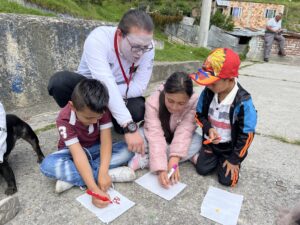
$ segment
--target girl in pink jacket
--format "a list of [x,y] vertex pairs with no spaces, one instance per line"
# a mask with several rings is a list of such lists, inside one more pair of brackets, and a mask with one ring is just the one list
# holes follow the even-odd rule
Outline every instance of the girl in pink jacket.
[[147,167],[149,162],[151,172],[157,172],[159,181],[162,186],[167,188],[171,184],[176,183],[179,179],[179,166],[168,180],[168,172],[172,167],[180,162],[190,159],[200,151],[202,138],[199,134],[195,132],[196,126],[194,116],[198,98],[198,95],[193,92],[193,85],[191,80],[185,72],[175,72],[167,79],[165,83],[146,100],[146,107],[144,128],[140,128],[140,132],[144,136],[145,150],[149,152],[149,156],[146,154],[143,156],[137,153],[130,162],[128,166],[135,170],[141,168]]

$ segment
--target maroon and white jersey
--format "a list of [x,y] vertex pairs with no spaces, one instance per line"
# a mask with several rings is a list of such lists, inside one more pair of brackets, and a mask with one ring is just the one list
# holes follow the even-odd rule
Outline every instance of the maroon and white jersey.
[[111,116],[110,112],[107,109],[102,118],[97,121],[97,123],[86,126],[82,124],[79,120],[77,120],[76,114],[71,108],[68,103],[60,112],[56,120],[57,129],[58,129],[60,137],[58,144],[58,149],[61,149],[67,146],[67,147],[71,145],[80,142],[81,146],[87,148],[99,142],[100,142],[100,130],[106,129],[112,127]]

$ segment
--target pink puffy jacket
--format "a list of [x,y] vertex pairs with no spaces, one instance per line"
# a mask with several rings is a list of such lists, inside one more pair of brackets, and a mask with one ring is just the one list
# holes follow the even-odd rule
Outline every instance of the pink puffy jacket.
[[[147,98],[146,103],[145,122],[144,126],[144,130],[145,136],[148,142],[149,149],[150,163],[150,169],[152,172],[162,170],[167,170],[168,159],[167,158],[167,150],[168,144],[165,139],[163,130],[158,116],[159,108],[159,96],[162,89],[163,91],[163,86],[160,86],[160,88]],[[192,138],[196,128],[195,119],[194,120],[196,109],[197,101],[199,96],[194,93],[187,104],[184,111],[180,113],[176,114],[171,114],[170,123],[170,127],[173,132],[174,130],[174,137],[169,147],[170,149],[170,156],[178,156],[182,158],[186,157]]]

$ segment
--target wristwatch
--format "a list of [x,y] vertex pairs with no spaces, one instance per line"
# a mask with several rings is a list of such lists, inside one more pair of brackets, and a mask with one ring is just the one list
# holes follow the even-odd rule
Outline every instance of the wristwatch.
[[137,131],[138,126],[137,125],[135,122],[132,121],[128,123],[123,129],[124,129],[124,133],[135,133],[133,132]]

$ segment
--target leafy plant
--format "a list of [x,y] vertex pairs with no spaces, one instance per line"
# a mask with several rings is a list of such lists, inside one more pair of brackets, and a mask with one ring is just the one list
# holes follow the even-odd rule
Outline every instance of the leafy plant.
[[210,24],[210,25],[214,25],[218,27],[228,31],[232,31],[234,27],[234,23],[232,17],[233,16],[227,16],[223,14],[219,11],[218,11],[211,17]]
[[157,12],[153,12],[155,13],[151,13],[150,15],[152,18],[154,22],[155,26],[163,28],[166,24],[176,23],[180,22],[182,20],[183,16],[178,14],[173,16],[171,15],[163,15]]

